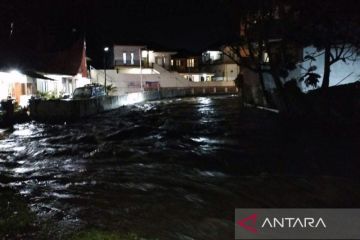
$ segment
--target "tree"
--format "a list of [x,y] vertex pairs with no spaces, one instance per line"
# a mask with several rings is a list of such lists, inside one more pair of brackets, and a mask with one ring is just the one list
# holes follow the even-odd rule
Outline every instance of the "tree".
[[297,16],[290,6],[279,0],[280,1],[255,1],[250,4],[248,1],[239,1],[240,4],[231,8],[235,9],[234,16],[234,20],[240,24],[240,30],[237,40],[230,42],[223,48],[223,52],[239,65],[248,69],[258,74],[262,90],[267,101],[269,101],[269,95],[265,88],[265,82],[264,75],[270,75],[276,87],[282,110],[286,110],[288,103],[284,87],[284,83],[283,79],[287,77],[290,71],[296,69],[296,64],[299,60],[298,48],[289,35],[293,26]]
[[303,38],[304,43],[315,46],[317,50],[314,54],[319,55],[319,53],[323,55],[324,59],[324,63],[323,76],[321,88],[326,90],[330,84],[331,66],[340,61],[346,62],[355,61],[358,53],[359,39],[359,35],[360,33],[358,24],[360,20],[358,12],[359,12],[359,1],[348,1],[344,2],[334,1],[315,1],[305,0],[303,1],[296,1],[296,7],[299,9],[300,17],[304,21],[298,22],[298,29],[300,30],[298,36]]

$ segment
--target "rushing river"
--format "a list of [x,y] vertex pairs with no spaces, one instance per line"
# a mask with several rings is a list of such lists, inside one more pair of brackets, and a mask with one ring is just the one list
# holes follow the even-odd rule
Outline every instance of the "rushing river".
[[[206,97],[179,99],[145,103],[126,107],[74,123],[51,125],[32,122],[15,126],[14,130],[0,141],[0,162],[1,186],[11,187],[22,196],[42,224],[47,224],[48,238],[58,239],[70,233],[85,229],[102,229],[119,232],[133,232],[151,239],[234,239],[234,209],[249,207],[350,207],[359,206],[358,181],[353,162],[360,156],[358,149],[359,138],[355,133],[348,142],[335,139],[314,143],[315,139],[298,138],[296,133],[287,133],[275,113],[242,108],[238,96],[224,97]],[[316,160],[329,157],[329,162]]]

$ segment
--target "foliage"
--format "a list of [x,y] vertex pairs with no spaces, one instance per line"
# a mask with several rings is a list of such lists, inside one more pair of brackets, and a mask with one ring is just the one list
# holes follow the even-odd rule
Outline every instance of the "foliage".
[[[322,86],[324,89],[329,87],[331,71],[331,66],[340,61],[346,63],[351,62],[356,60],[358,56],[360,37],[359,39],[360,31],[358,25],[360,19],[357,6],[359,6],[358,1],[349,0],[345,3],[340,1],[322,1],[304,0],[302,1],[294,1],[293,6],[297,10],[300,21],[298,21],[296,29],[298,29],[296,35],[296,39],[306,46],[311,45],[315,46],[317,50],[314,54],[324,57],[324,64]],[[309,82],[312,83],[316,80],[318,76],[309,74]],[[315,60],[310,56],[305,56],[305,60]]]
[[39,90],[38,94],[40,98],[41,97],[43,99],[47,100],[51,100],[58,99],[58,97],[57,97],[55,92],[40,92]]
[[316,60],[313,56],[307,55],[303,58],[307,60],[304,61],[310,60],[310,65],[307,69],[303,67],[301,68],[307,72],[297,80],[299,80],[299,82],[304,82],[307,87],[310,87],[317,88],[320,81],[321,76],[314,72],[317,70],[317,66],[313,65],[312,66],[312,62]]
[[310,86],[314,88],[317,88],[319,81],[319,80],[321,76],[319,74],[315,73],[308,73],[306,77],[304,78],[304,82],[308,88]]
[[239,21],[241,29],[236,39],[227,41],[222,50],[224,54],[230,58],[241,67],[244,67],[258,74],[263,93],[266,98],[267,102],[271,101],[265,89],[264,74],[271,76],[277,89],[279,100],[282,110],[286,110],[287,101],[284,89],[284,81],[289,75],[290,71],[295,69],[300,57],[298,51],[299,47],[290,34],[293,31],[296,20],[296,14],[288,9],[286,4],[279,4],[280,1],[254,1],[250,3],[247,1],[239,1],[242,5],[233,7],[233,16],[240,16]]
[[117,91],[117,87],[112,84],[106,86],[106,90],[107,94],[111,94],[116,92]]
[[[360,29],[357,25],[360,21],[359,9],[353,6],[360,6],[358,1],[352,0],[345,4],[340,1],[319,1],[313,0],[291,1],[284,0],[264,1],[251,1],[239,0],[234,2],[229,12],[232,12],[233,19],[240,28],[236,38],[226,41],[222,49],[223,53],[233,60],[239,65],[258,73],[260,82],[263,88],[264,97],[266,94],[264,74],[271,76],[276,86],[278,94],[280,107],[284,110],[289,107],[289,98],[283,84],[288,81],[289,73],[305,61],[309,61],[316,65],[315,60],[319,57],[324,57],[324,71],[321,88],[328,88],[331,71],[331,65],[340,61],[346,63],[357,60],[360,50]],[[319,86],[321,77],[311,63],[309,69],[306,69],[304,76],[299,76],[298,80],[308,86],[315,88]],[[307,55],[301,60],[302,49],[309,46],[314,46],[317,50],[311,55]]]

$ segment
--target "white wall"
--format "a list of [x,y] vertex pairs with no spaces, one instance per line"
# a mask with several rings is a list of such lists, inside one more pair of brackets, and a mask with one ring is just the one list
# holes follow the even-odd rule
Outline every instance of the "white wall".
[[12,79],[15,77],[10,74],[11,73],[4,72],[0,72],[0,100],[2,99],[6,99],[8,96],[12,94],[12,90],[13,84],[15,79]]
[[15,86],[15,84],[19,83],[23,84],[32,83],[31,79],[28,80],[28,77],[17,71],[11,71],[9,72],[0,72],[0,101],[1,99],[5,99],[9,96],[14,97],[16,96],[13,96],[13,90]]
[[[170,72],[159,66],[155,64],[154,67],[158,74],[142,74],[142,81],[145,86],[146,81],[153,82],[159,82],[161,88],[173,88],[196,87],[202,87],[229,86],[235,86],[234,81],[208,82],[191,82],[189,81],[179,74],[175,72]],[[129,74],[119,73],[115,70],[106,70],[107,78],[107,85],[111,84],[117,87],[117,92],[114,93],[114,95],[120,95],[131,92],[137,92],[141,91],[141,74]],[[96,70],[94,69],[91,71],[92,81],[94,83],[104,84],[104,70]]]
[[49,78],[50,78],[54,80],[36,79],[37,91],[40,92],[47,92],[55,94],[56,96],[60,96],[63,94],[72,94],[75,89],[75,88],[82,87],[87,84],[90,84],[90,79],[82,77],[80,73],[75,76],[53,75],[45,75]]
[[119,61],[119,64],[123,64],[124,59],[123,58],[123,53],[126,53],[126,64],[130,65],[131,63],[131,53],[135,54],[134,55],[134,60],[135,64],[138,64],[140,60],[141,56],[139,55],[142,54],[138,51],[142,50],[140,49],[146,47],[144,46],[125,46],[115,45],[114,48],[113,52],[114,54],[114,62]]
[[234,81],[237,77],[240,71],[240,67],[236,64],[235,63],[233,64],[220,64],[208,65],[204,68],[201,70],[208,73],[214,74],[214,80],[217,81]]

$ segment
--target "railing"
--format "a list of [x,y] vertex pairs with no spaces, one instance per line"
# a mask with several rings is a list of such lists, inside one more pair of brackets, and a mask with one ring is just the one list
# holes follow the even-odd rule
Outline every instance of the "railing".
[[172,71],[175,71],[183,73],[195,73],[199,72],[199,68],[197,67],[185,67],[173,66],[169,69]]
[[[123,61],[119,60],[115,60],[114,64],[116,68],[117,67],[139,67],[140,65],[140,61],[138,60],[131,62],[127,61],[125,64]],[[141,64],[142,68],[153,68],[154,63],[149,63],[146,61],[141,61]]]

